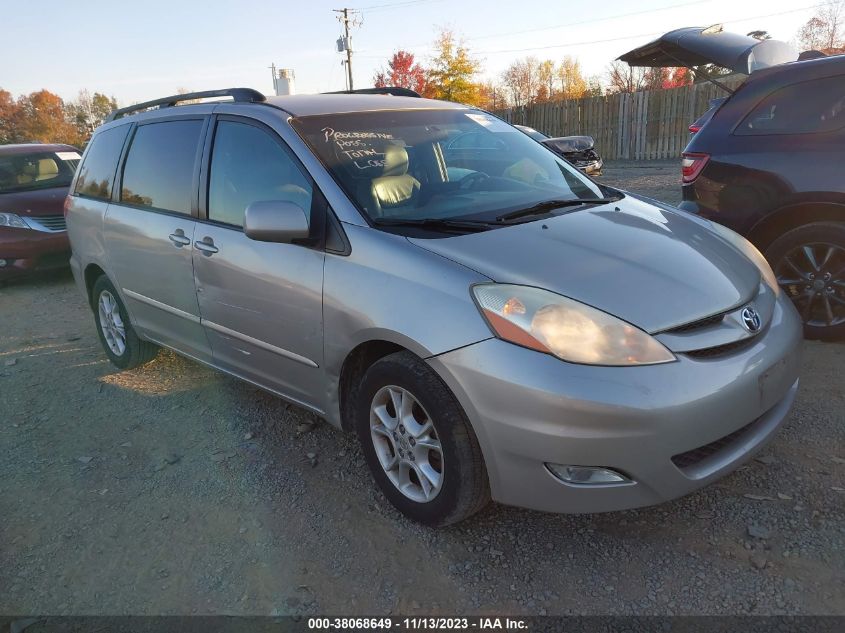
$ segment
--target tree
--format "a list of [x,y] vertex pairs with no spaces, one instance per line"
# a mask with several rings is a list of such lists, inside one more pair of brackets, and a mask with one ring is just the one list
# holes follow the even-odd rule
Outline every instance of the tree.
[[65,105],[61,98],[45,89],[18,98],[17,102],[18,112],[13,122],[14,134],[19,142],[32,142],[63,143],[78,145],[83,140],[76,127],[67,116]]
[[540,84],[540,89],[538,95],[542,94],[543,98],[537,100],[549,100],[554,98],[555,94],[554,86],[556,77],[556,68],[555,63],[548,59],[541,62],[538,67],[538,80]]
[[393,86],[411,89],[421,94],[425,92],[426,70],[416,62],[413,54],[403,50],[397,50],[388,62],[388,68],[377,73],[374,78],[374,86],[379,87]]
[[478,105],[480,97],[479,84],[473,82],[473,78],[479,73],[481,68],[480,63],[472,57],[468,49],[456,36],[453,31],[444,28],[439,34],[434,46],[437,55],[432,59],[428,77],[428,86],[431,88],[425,91],[435,98],[458,102],[470,105]]
[[817,50],[828,53],[835,53],[845,45],[845,0],[822,5],[814,16],[809,19],[801,28],[798,33],[799,43],[804,50]]
[[0,144],[9,144],[17,141],[16,130],[16,123],[19,118],[19,107],[9,92],[0,88]]
[[615,59],[608,67],[607,73],[608,87],[607,91],[609,94],[624,93],[631,93],[644,89],[648,79],[646,69],[638,67],[632,67],[625,63]]
[[689,85],[692,83],[692,74],[688,68],[678,67],[679,68],[669,69],[670,71],[663,81],[661,87],[664,89],[679,87]]
[[66,109],[71,120],[77,128],[80,138],[85,139],[89,138],[92,132],[104,122],[109,113],[118,107],[116,100],[101,93],[95,92],[92,97],[88,90],[82,89],[76,100],[67,104]]
[[517,108],[530,104],[536,99],[539,89],[543,85],[541,81],[540,65],[536,57],[528,57],[514,62],[502,73],[502,82],[509,95],[510,103]]
[[604,89],[600,77],[596,76],[591,76],[587,81],[587,90],[584,96],[587,97],[596,97],[604,95]]
[[567,56],[563,58],[557,70],[557,76],[560,86],[560,97],[566,99],[577,99],[586,96],[588,89],[588,84],[581,71],[580,62],[574,58]]
[[482,108],[489,111],[497,111],[507,106],[503,89],[490,80],[488,80],[478,85],[479,96],[478,107]]

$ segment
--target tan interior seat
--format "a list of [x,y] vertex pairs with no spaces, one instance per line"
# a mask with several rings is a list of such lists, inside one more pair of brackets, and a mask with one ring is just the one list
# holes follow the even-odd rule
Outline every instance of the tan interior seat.
[[373,179],[371,183],[371,192],[375,207],[374,211],[376,216],[389,215],[389,209],[407,204],[413,201],[419,192],[420,188],[420,182],[408,173],[409,162],[407,150],[399,145],[388,145],[385,149],[384,165],[382,169],[382,175]]
[[58,176],[59,170],[57,162],[51,158],[38,159],[36,181],[51,179]]

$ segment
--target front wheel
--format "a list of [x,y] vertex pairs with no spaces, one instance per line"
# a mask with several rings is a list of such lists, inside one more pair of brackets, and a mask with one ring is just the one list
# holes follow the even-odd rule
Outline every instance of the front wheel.
[[408,517],[425,524],[439,526],[455,523],[477,512],[489,501],[489,485],[480,447],[468,420],[453,394],[429,366],[409,352],[399,352],[379,360],[368,369],[362,380],[355,411],[355,425],[367,462],[378,485],[390,502]]
[[765,254],[773,269],[783,291],[791,298],[803,321],[805,338],[831,340],[845,338],[845,223],[833,222],[817,222],[798,227],[779,237],[766,249]]
[[111,362],[120,369],[132,369],[150,361],[157,355],[159,348],[152,343],[140,339],[129,320],[127,312],[116,290],[107,277],[103,275],[95,282],[92,293],[94,316],[100,341],[106,354]]

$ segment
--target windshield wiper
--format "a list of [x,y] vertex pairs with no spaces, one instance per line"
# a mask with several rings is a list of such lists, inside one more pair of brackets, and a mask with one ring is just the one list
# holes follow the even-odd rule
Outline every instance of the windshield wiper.
[[458,230],[472,232],[479,232],[491,229],[491,223],[478,221],[464,220],[458,220],[442,218],[374,218],[373,223],[379,226],[407,226],[427,228],[435,230]]
[[585,198],[563,199],[554,199],[541,202],[526,208],[504,214],[496,218],[496,222],[504,222],[528,216],[544,214],[559,208],[587,204],[602,204],[616,202],[622,197],[614,197],[612,198]]

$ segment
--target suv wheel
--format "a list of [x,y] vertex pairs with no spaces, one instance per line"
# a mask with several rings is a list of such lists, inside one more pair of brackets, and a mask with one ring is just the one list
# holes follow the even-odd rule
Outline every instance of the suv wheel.
[[428,365],[409,352],[399,352],[379,360],[368,369],[362,380],[355,411],[355,425],[367,462],[378,485],[390,502],[408,517],[425,524],[439,526],[457,522],[477,512],[489,502],[489,484],[479,444],[463,411],[452,393]]
[[120,369],[131,369],[147,363],[157,355],[159,348],[152,343],[140,339],[132,326],[125,308],[116,290],[107,277],[103,274],[94,284],[92,295],[95,321],[99,338],[105,352],[111,362]]
[[791,298],[803,321],[805,337],[812,339],[832,340],[845,337],[845,223],[829,222],[820,222],[805,225],[791,230],[774,241],[766,250],[765,255],[771,264],[782,290]]

